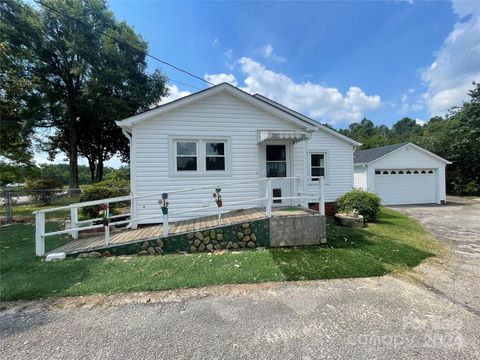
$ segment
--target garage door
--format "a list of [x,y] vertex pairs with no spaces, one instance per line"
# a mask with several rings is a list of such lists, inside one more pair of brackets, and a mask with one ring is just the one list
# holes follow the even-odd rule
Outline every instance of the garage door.
[[406,204],[413,204],[436,203],[436,190],[435,171],[431,169],[375,169],[375,192],[382,198],[383,204],[387,205]]

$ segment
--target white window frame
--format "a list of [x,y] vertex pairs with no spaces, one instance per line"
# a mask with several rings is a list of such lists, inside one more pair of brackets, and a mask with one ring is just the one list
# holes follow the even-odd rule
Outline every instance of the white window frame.
[[314,181],[312,178],[312,160],[311,162],[312,155],[323,155],[324,157],[324,176],[325,184],[329,184],[329,160],[328,151],[311,151],[307,153],[308,159],[308,169],[309,183],[312,184],[318,184],[318,181]]
[[[230,137],[200,136],[169,136],[168,146],[169,162],[169,175],[173,177],[194,176],[211,177],[222,176],[220,177],[232,176],[231,171],[232,158],[231,143]],[[197,150],[197,171],[177,171],[177,142],[195,142]],[[206,170],[206,143],[211,142],[224,143],[225,170]]]
[[[178,139],[176,140],[175,140],[173,145],[174,149],[174,162],[175,172],[180,173],[191,174],[189,175],[194,174],[198,172],[199,168],[199,145],[198,141],[194,140],[186,139]],[[178,170],[177,165],[177,161],[178,157],[193,157],[193,155],[180,155],[177,153],[178,149],[177,144],[179,142],[188,142],[193,143],[195,144],[196,150],[194,157],[196,158],[196,164],[197,170]]]

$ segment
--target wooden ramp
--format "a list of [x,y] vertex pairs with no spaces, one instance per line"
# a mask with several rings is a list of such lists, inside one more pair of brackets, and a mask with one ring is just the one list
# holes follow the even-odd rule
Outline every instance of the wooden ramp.
[[[110,236],[109,246],[114,246],[154,239],[163,237],[163,225],[144,225],[136,229],[124,229],[116,231],[111,231]],[[57,253],[74,254],[80,252],[97,250],[98,249],[105,249],[104,236],[103,232],[90,236],[83,236],[64,245],[48,253]],[[218,227],[217,215],[197,218],[175,222],[169,224],[169,236],[173,236]],[[259,220],[267,218],[264,208],[251,208],[253,209],[236,210],[222,214],[222,220],[220,226],[232,225],[248,221]],[[292,216],[312,214],[311,210],[300,208],[290,208],[284,209],[281,208],[272,210],[272,216]]]

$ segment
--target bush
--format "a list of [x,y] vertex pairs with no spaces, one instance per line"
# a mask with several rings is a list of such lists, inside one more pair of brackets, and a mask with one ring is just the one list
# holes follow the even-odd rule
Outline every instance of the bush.
[[[130,185],[128,181],[122,180],[106,180],[85,187],[80,198],[81,202],[91,201],[103,199],[128,195],[130,192]],[[92,206],[82,208],[82,213],[89,218],[95,218],[99,217],[100,205]],[[116,208],[126,205],[121,203],[110,203],[110,213],[114,214]]]
[[62,185],[59,181],[54,178],[48,177],[43,177],[36,179],[27,181],[25,187],[29,194],[38,202],[44,205],[50,205],[56,198],[62,194],[63,190]]
[[356,209],[364,218],[365,222],[375,222],[378,216],[380,209],[381,200],[376,194],[370,193],[360,189],[353,189],[343,195],[337,199],[336,204],[337,211],[347,213],[352,211]]

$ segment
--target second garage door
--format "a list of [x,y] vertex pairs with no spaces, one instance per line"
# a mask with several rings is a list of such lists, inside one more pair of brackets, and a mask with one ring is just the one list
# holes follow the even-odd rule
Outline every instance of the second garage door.
[[374,185],[375,191],[381,198],[383,204],[387,205],[410,204],[423,204],[436,202],[436,190],[435,171],[431,169],[376,169],[375,174],[375,181]]

